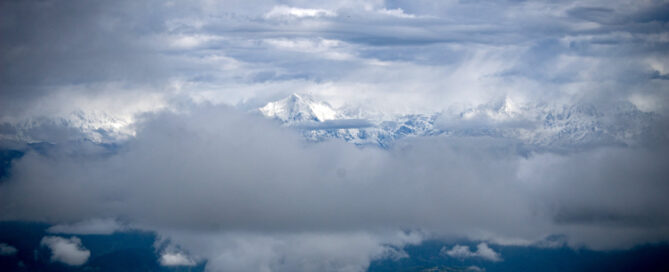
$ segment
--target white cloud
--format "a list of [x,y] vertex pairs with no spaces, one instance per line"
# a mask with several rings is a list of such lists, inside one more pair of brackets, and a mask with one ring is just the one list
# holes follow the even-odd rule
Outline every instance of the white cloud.
[[325,9],[315,9],[301,8],[285,6],[275,6],[268,12],[265,15],[266,18],[281,18],[292,17],[297,18],[320,17],[333,17],[337,15],[337,13],[333,11]]
[[210,35],[175,35],[177,36],[172,36],[168,38],[170,45],[176,48],[183,49],[187,49],[197,47],[207,43],[208,42],[219,39],[221,38],[216,36]]
[[492,249],[485,243],[481,243],[477,245],[477,250],[472,252],[468,246],[458,245],[453,246],[450,250],[447,250],[445,246],[441,249],[440,254],[449,256],[454,258],[458,258],[462,259],[467,258],[472,258],[476,257],[485,259],[491,261],[496,262],[502,260],[500,254],[496,252]]
[[161,265],[166,266],[192,266],[196,265],[196,262],[189,257],[183,253],[179,252],[169,253],[171,252],[166,252],[161,255],[161,256],[159,261]]
[[90,255],[90,251],[83,247],[80,239],[76,237],[72,237],[68,239],[56,236],[44,236],[40,243],[43,246],[47,246],[51,251],[51,261],[55,261],[74,266],[79,266],[85,263],[88,259]]
[[0,256],[8,256],[16,254],[18,250],[14,247],[5,243],[0,243]]
[[470,250],[468,246],[456,245],[453,248],[447,251],[445,247],[444,246],[441,250],[441,254],[442,253],[449,256],[459,258],[467,258],[471,257],[476,256],[476,254]]
[[327,59],[336,60],[350,60],[355,57],[346,50],[351,46],[341,41],[328,39],[319,38],[317,39],[267,39],[263,41],[279,49],[294,51],[302,53],[310,53]]
[[481,243],[477,245],[477,249],[476,254],[482,258],[493,261],[500,261],[501,259],[500,254],[496,252],[492,249],[485,243]]
[[47,232],[52,233],[59,234],[111,234],[118,231],[124,230],[125,226],[122,225],[114,219],[101,219],[91,219],[82,221],[72,224],[61,224],[52,226],[47,229]]
[[400,8],[392,9],[384,9],[386,8],[378,10],[378,12],[383,14],[401,18],[416,18],[416,16],[412,14],[408,14],[404,12],[404,10]]
[[388,232],[369,233],[365,232],[310,232],[288,233],[226,232],[201,232],[161,231],[160,234],[171,242],[189,250],[193,254],[207,259],[206,269],[212,271],[283,271],[287,272],[310,271],[365,271],[371,260],[379,258],[389,258],[395,260],[408,257],[405,251],[395,249],[408,244],[417,244],[424,238],[418,233]]

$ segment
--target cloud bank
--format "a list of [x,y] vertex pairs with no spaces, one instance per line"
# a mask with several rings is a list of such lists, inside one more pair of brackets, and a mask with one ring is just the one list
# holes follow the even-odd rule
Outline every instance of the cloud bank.
[[372,148],[360,148],[338,141],[308,144],[294,131],[267,120],[226,107],[207,106],[192,108],[188,114],[162,113],[147,117],[134,138],[116,152],[102,157],[81,156],[53,148],[45,154],[29,152],[13,163],[11,178],[0,185],[0,204],[3,220],[38,220],[82,226],[76,223],[94,218],[123,218],[137,225],[153,229],[221,231],[281,232],[324,231],[331,232],[374,231],[386,229],[418,229],[443,235],[488,239],[533,241],[554,233],[568,234],[573,244],[584,244],[594,247],[620,247],[667,237],[665,223],[669,216],[665,208],[666,146],[628,148],[604,147],[568,154],[538,153],[527,155],[507,140],[484,137],[465,138],[439,137],[408,139],[389,151]]

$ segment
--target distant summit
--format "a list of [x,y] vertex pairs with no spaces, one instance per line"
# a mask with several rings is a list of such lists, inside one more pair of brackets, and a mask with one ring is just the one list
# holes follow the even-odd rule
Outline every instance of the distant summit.
[[322,122],[327,120],[342,119],[337,113],[328,103],[320,101],[316,101],[310,96],[302,94],[293,94],[285,98],[277,101],[267,103],[264,107],[260,108],[259,110],[264,116],[275,118],[285,122],[300,122],[309,121]]

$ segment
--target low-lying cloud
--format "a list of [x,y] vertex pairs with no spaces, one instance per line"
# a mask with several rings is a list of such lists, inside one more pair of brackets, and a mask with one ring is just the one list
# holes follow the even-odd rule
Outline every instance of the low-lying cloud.
[[217,271],[365,271],[372,260],[382,258],[397,260],[409,257],[401,248],[406,245],[419,243],[424,239],[423,235],[417,232],[390,231],[364,232],[359,231],[337,232],[299,232],[295,233],[277,232],[269,232],[265,233],[228,231],[215,232],[167,231],[161,233],[173,244],[189,249],[190,253],[207,260],[207,269]]
[[465,259],[466,258],[472,258],[476,257],[491,261],[497,262],[502,260],[500,254],[496,252],[492,249],[485,243],[479,243],[476,248],[476,251],[471,251],[469,246],[460,245],[456,245],[449,249],[443,247],[440,252],[441,255],[446,255],[455,258]]
[[[659,146],[655,149],[615,147],[597,148],[564,154],[542,153],[519,154],[507,140],[484,137],[426,137],[403,140],[389,150],[361,148],[342,142],[305,143],[298,133],[275,123],[225,107],[200,106],[192,108],[189,113],[161,113],[146,117],[136,136],[110,155],[100,157],[61,153],[56,149],[43,153],[29,152],[13,163],[12,176],[0,186],[1,220],[40,220],[60,224],[49,230],[55,233],[108,233],[117,229],[112,222],[93,218],[122,218],[135,227],[158,231],[173,239],[195,256],[234,260],[231,256],[218,256],[202,240],[220,244],[215,238],[238,241],[230,245],[230,254],[243,254],[246,242],[269,248],[268,256],[258,256],[259,260],[275,260],[278,248],[274,243],[298,243],[307,249],[318,244],[301,240],[303,234],[322,233],[326,237],[341,235],[344,240],[351,233],[363,233],[370,243],[365,260],[380,255],[392,235],[376,236],[387,231],[418,230],[430,237],[464,237],[502,243],[528,244],[553,234],[564,234],[571,245],[584,245],[595,248],[617,248],[669,238],[665,225],[669,218],[666,209],[666,146]],[[194,244],[177,238],[187,232],[203,232]],[[63,238],[49,238],[43,243],[62,244]],[[208,266],[227,263],[209,259]],[[72,250],[77,241],[71,239],[66,245]],[[279,233],[291,241],[275,240]],[[88,251],[77,250],[81,259]],[[259,267],[239,265],[252,270]],[[233,233],[248,233],[239,237]]]
[[57,234],[77,234],[81,235],[98,234],[111,234],[118,231],[122,231],[127,228],[114,219],[104,219],[94,218],[70,224],[61,224],[52,226],[47,229],[47,232]]
[[0,243],[0,256],[8,256],[15,255],[18,251],[16,248],[8,244],[4,243]]
[[171,253],[167,252],[162,254],[159,260],[159,263],[164,266],[192,266],[196,265],[196,262],[194,261],[189,257],[183,253],[179,252]]
[[83,246],[80,239],[76,237],[66,238],[55,236],[46,236],[41,239],[40,245],[48,247],[51,252],[51,261],[58,262],[73,266],[79,266],[84,264],[90,256],[90,251]]
[[361,119],[340,119],[338,120],[326,120],[321,122],[305,121],[292,126],[291,127],[300,129],[315,130],[325,130],[348,129],[354,129],[365,128],[375,126],[371,122]]

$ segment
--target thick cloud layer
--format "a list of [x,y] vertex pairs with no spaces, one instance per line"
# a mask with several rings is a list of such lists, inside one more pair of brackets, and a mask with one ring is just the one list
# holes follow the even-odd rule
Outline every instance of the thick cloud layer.
[[30,152],[14,163],[11,179],[0,185],[0,204],[3,220],[43,220],[59,223],[72,223],[93,218],[122,218],[140,226],[180,230],[286,232],[315,231],[348,231],[398,229],[419,229],[446,235],[463,235],[475,238],[532,241],[556,233],[567,233],[574,242],[597,247],[620,246],[666,238],[666,222],[669,218],[666,209],[666,146],[630,148],[600,148],[572,154],[539,153],[523,156],[509,141],[483,137],[466,138],[438,137],[408,140],[389,151],[372,148],[361,149],[342,142],[307,144],[294,132],[267,121],[224,107],[200,107],[186,114],[164,113],[147,117],[136,136],[114,154],[97,158],[61,153],[56,148],[44,155]]
[[[53,149],[45,155],[29,152],[13,164],[11,178],[0,185],[0,213],[3,220],[33,220],[70,224],[95,218],[120,218],[141,228],[166,232],[179,231],[203,232],[190,235],[213,244],[189,242],[179,234],[167,235],[201,258],[209,258],[209,266],[230,269],[237,257],[224,257],[217,254],[243,255],[264,247],[267,253],[233,267],[252,271],[261,266],[269,266],[284,254],[288,260],[301,252],[285,252],[283,244],[305,244],[305,252],[316,250],[307,245],[320,245],[327,252],[314,257],[314,266],[301,267],[305,271],[324,265],[323,261],[340,258],[335,251],[349,252],[342,248],[332,249],[330,240],[313,244],[302,239],[324,239],[332,234],[351,241],[351,248],[358,248],[356,234],[349,238],[349,233],[360,233],[370,241],[354,262],[342,255],[341,265],[355,263],[357,268],[364,267],[369,259],[384,252],[385,239],[375,238],[377,233],[392,230],[417,230],[441,237],[465,237],[503,243],[528,244],[553,234],[565,234],[572,245],[584,245],[596,248],[625,247],[669,238],[667,204],[666,145],[655,149],[603,148],[572,154],[542,154],[520,155],[510,142],[483,137],[467,138],[439,137],[409,140],[389,151],[372,148],[361,149],[343,142],[307,144],[294,132],[267,121],[228,108],[202,107],[185,114],[163,113],[146,118],[137,135],[114,154],[101,157],[79,156]],[[94,231],[82,223],[54,228],[50,231],[83,233]],[[291,265],[277,270],[296,271]],[[271,233],[294,236],[275,238]],[[108,225],[100,220],[103,232]],[[225,245],[226,250],[219,250],[218,244]],[[251,234],[236,237],[238,232]]]

